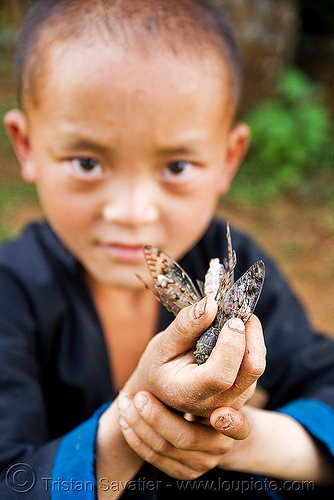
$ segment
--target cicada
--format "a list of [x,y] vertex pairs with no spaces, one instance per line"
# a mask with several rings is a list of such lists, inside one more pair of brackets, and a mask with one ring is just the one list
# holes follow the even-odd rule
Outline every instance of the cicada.
[[265,273],[265,264],[260,260],[253,265],[234,283],[234,269],[236,265],[236,252],[232,249],[232,245],[229,224],[227,224],[227,234],[228,255],[221,264],[218,258],[211,259],[203,282],[197,282],[197,288],[186,272],[170,257],[157,247],[145,245],[143,249],[147,265],[151,275],[155,289],[154,291],[145,283],[144,284],[168,310],[176,316],[181,309],[197,302],[207,295],[211,295],[217,301],[218,309],[217,316],[211,325],[201,336],[197,342],[194,354],[197,364],[204,364],[209,357],[216,343],[219,334],[225,322],[232,317],[241,318],[246,325],[254,310],[262,289]]

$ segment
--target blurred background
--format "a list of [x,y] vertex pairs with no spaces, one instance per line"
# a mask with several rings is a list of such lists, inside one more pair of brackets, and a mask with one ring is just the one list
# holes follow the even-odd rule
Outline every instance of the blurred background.
[[[236,29],[244,62],[245,84],[239,119],[248,122],[252,131],[252,140],[249,152],[228,196],[221,200],[217,213],[253,236],[277,262],[308,311],[310,319],[316,329],[334,336],[334,0],[219,0],[230,16]],[[0,241],[13,236],[30,220],[41,217],[34,188],[26,185],[20,179],[18,164],[3,127],[2,118],[7,110],[17,105],[13,60],[17,35],[24,15],[30,4],[29,0],[0,0]]]

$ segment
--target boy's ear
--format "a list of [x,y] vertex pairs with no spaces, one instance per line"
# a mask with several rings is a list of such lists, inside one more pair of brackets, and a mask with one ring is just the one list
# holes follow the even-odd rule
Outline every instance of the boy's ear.
[[7,112],[4,118],[5,127],[13,145],[15,152],[21,166],[21,175],[26,182],[35,183],[36,179],[36,171],[34,162],[32,158],[29,141],[27,120],[25,114],[19,110],[12,110]]
[[230,185],[246,153],[249,145],[250,137],[250,131],[248,125],[241,123],[234,126],[229,135],[223,174],[220,183],[220,194],[223,195],[227,193],[230,187]]

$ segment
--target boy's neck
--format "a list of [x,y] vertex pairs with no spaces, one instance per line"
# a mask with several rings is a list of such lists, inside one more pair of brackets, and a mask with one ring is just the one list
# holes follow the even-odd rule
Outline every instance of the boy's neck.
[[111,369],[114,389],[120,390],[135,368],[147,344],[156,332],[159,312],[159,304],[155,297],[145,289],[126,289],[111,287],[88,279],[88,285],[90,289],[95,307],[98,314],[103,331]]
[[97,296],[109,302],[113,302],[115,304],[127,304],[131,307],[136,308],[141,304],[146,304],[149,297],[147,297],[148,293],[144,288],[140,289],[141,288],[136,289],[121,287],[110,286],[106,284],[100,283],[88,278],[86,281],[91,292],[93,296]]

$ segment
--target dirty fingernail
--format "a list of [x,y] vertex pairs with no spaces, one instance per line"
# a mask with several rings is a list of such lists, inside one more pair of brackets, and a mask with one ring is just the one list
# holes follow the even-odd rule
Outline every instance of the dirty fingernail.
[[146,395],[144,393],[140,392],[136,394],[134,398],[134,405],[138,411],[142,411],[148,400]]
[[208,299],[208,296],[206,296],[198,302],[193,306],[193,312],[195,319],[200,319],[202,315],[203,316],[205,312]]
[[238,318],[232,318],[228,320],[227,324],[230,330],[237,332],[241,334],[244,334],[245,330],[245,326],[242,320]]
[[117,403],[118,408],[121,414],[126,412],[129,407],[130,407],[131,403],[130,399],[127,395],[123,394],[119,396]]
[[233,420],[230,414],[226,414],[228,415],[223,415],[218,418],[215,422],[215,428],[222,431],[227,430],[233,427]]

